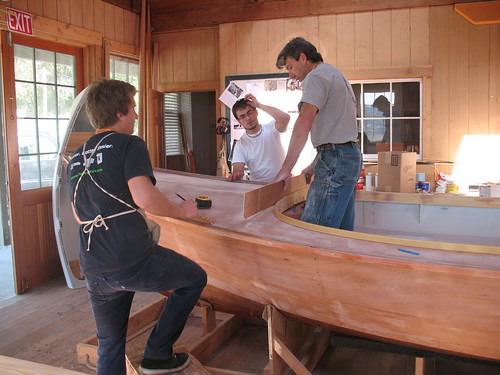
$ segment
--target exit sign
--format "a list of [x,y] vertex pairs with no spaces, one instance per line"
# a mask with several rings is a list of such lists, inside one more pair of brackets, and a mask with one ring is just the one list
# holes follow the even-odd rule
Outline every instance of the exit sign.
[[34,35],[33,29],[32,16],[30,13],[28,13],[10,8],[7,8],[7,20],[8,30],[24,34],[30,35]]

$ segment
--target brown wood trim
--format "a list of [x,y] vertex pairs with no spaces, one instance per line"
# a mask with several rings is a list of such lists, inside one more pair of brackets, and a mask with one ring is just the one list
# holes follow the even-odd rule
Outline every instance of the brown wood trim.
[[393,68],[390,67],[386,68],[362,69],[342,69],[342,73],[350,80],[384,79],[413,78],[432,77],[433,68],[429,65],[425,66],[413,66]]
[[109,50],[111,55],[123,56],[137,60],[140,54],[140,48],[135,46],[108,39],[104,39],[104,43]]
[[92,44],[98,45],[102,45],[102,34],[98,32],[68,24],[40,16],[34,15],[33,18],[33,25],[36,37],[46,38],[58,40],[60,38],[66,42],[70,42],[72,41],[81,47]]

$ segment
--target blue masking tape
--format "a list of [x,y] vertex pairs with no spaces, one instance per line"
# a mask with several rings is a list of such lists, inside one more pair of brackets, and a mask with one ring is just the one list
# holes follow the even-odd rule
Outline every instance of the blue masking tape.
[[420,255],[420,253],[412,251],[402,249],[398,248],[397,250],[401,252],[402,252],[414,255]]

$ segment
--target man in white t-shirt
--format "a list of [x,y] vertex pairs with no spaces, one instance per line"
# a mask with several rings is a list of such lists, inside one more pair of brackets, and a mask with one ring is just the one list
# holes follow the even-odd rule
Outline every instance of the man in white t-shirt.
[[[250,180],[264,182],[269,182],[274,178],[280,169],[285,158],[285,152],[281,142],[281,133],[286,132],[290,117],[288,114],[274,107],[262,104],[257,100],[253,94],[247,94],[244,99],[238,100],[233,106],[232,110],[233,114],[240,124],[245,130],[245,132],[236,143],[233,153],[232,160],[232,173],[229,177],[230,180],[239,180],[243,178],[246,164],[250,172],[249,176]],[[258,108],[269,114],[273,119],[271,122],[261,125],[258,120]]]

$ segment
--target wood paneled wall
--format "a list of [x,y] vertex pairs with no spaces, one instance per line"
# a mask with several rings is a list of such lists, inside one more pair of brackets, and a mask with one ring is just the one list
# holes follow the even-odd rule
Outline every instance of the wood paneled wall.
[[206,29],[194,30],[154,35],[153,42],[156,46],[157,62],[157,89],[162,92],[177,91],[196,91],[219,90],[219,33],[217,27]]
[[434,159],[455,161],[459,147],[465,135],[484,134],[500,134],[500,24],[482,25],[473,25],[454,12],[451,7],[437,7],[430,10],[430,26],[431,34],[429,50],[433,72],[430,106],[432,110],[430,118],[425,121],[424,130],[426,151]]
[[139,46],[139,16],[133,12],[127,11],[100,0],[12,0],[10,1],[2,2],[1,5],[30,13],[34,15],[61,22],[77,27],[98,32],[104,38],[130,45]]
[[228,45],[226,50],[221,50],[221,73],[226,75],[233,74],[246,74],[278,72],[275,66],[276,58],[282,47],[293,37],[302,36],[314,44],[323,55],[324,60],[342,69],[359,69],[401,67],[429,64],[429,41],[428,8],[406,9],[294,18],[220,25],[221,46]]
[[[275,66],[276,56],[287,41],[296,36],[302,36],[316,45],[326,61],[340,68],[349,79],[416,76],[424,76],[424,113],[423,146],[424,160],[455,160],[462,137],[467,134],[500,134],[500,104],[498,98],[500,91],[500,24],[474,26],[455,13],[452,6],[440,6],[366,12],[222,24],[217,31],[213,29],[154,35],[158,44],[159,86],[191,88],[208,81],[219,81],[219,90],[224,90],[225,76],[280,72]],[[219,73],[210,61],[220,64]],[[220,112],[225,113],[221,104]]]

